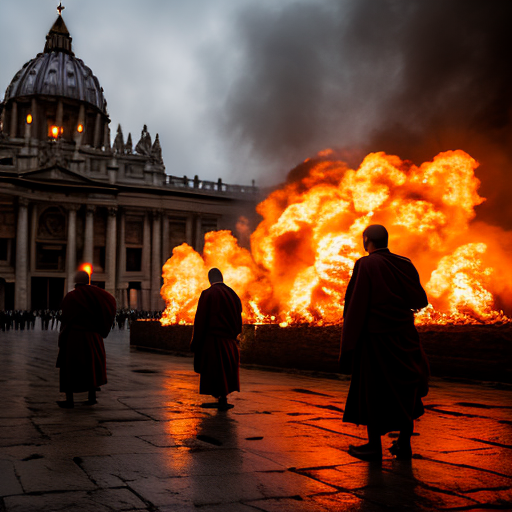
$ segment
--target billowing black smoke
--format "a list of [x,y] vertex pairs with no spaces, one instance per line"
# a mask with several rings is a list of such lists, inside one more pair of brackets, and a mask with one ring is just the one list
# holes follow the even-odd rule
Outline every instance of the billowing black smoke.
[[349,156],[349,164],[357,165],[364,154],[371,151],[385,151],[419,163],[433,158],[438,152],[450,149],[464,149],[482,164],[477,173],[482,182],[480,193],[489,200],[479,207],[479,218],[512,229],[512,108],[512,47],[511,38],[512,2],[503,0],[349,0],[334,2],[307,1],[288,4],[277,12],[254,5],[242,11],[237,21],[240,65],[224,110],[226,134],[250,146],[259,159],[266,159],[270,172],[291,167],[325,147],[337,148]]

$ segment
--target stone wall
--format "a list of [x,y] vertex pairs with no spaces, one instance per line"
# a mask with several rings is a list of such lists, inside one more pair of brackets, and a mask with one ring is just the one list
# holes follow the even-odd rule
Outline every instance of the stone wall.
[[162,327],[159,321],[136,321],[130,323],[130,345],[139,348],[173,353],[179,355],[192,355],[190,352],[190,343],[193,329],[191,325],[175,325],[167,327]]
[[[422,326],[418,330],[434,376],[459,378],[512,383],[512,326]],[[282,328],[276,325],[244,325],[240,344],[242,364],[327,372],[336,372],[341,334],[341,326],[310,327],[302,326]],[[192,326],[175,326],[163,327],[157,322],[135,322],[131,324],[130,344],[138,348],[164,351],[184,355],[190,355],[189,346],[192,333]]]

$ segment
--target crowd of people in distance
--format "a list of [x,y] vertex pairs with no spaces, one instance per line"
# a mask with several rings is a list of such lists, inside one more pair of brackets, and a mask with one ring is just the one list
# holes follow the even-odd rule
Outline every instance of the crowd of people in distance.
[[113,328],[116,326],[121,330],[129,327],[131,322],[139,320],[158,320],[161,318],[163,311],[155,311],[137,310],[125,308],[126,309],[119,309],[116,311],[116,315]]
[[41,328],[47,330],[48,328],[53,329],[58,320],[57,316],[59,312],[47,310],[4,310],[0,312],[0,328],[2,331],[17,330],[33,330],[35,327],[37,317],[41,318]]
[[[34,330],[36,326],[42,330],[59,330],[60,326],[62,311],[45,309],[46,310],[0,310],[0,331],[21,330]],[[115,319],[111,328],[125,329],[129,329],[131,322],[141,319],[150,320],[157,320],[161,318],[162,311],[155,311],[135,310],[126,308],[117,310]]]

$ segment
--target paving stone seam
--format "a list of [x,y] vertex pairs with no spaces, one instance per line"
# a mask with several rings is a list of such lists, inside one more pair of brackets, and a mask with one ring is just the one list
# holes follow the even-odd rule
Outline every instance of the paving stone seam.
[[488,445],[499,447],[510,449],[512,449],[512,445],[504,444],[491,441],[482,440],[477,438],[471,438],[463,437],[462,435],[462,438],[466,439],[485,444],[490,444]]
[[413,458],[425,460],[439,464],[448,465],[461,468],[471,469],[478,472],[482,472],[492,474],[512,480],[512,476],[501,473],[491,470],[483,468],[479,468],[471,465],[463,464],[452,463],[447,461],[442,461],[435,459],[418,455],[414,455]]
[[125,487],[121,487],[119,488],[127,489],[134,495],[143,503],[146,505],[148,512],[157,512],[160,510],[153,503],[133,489],[127,482],[125,482],[126,486]]
[[41,436],[44,440],[51,440],[50,436],[48,436],[34,420],[35,419],[31,416],[28,417],[30,418],[28,418],[30,422],[35,429]]
[[[315,428],[322,430],[340,435],[349,437],[357,439],[365,439],[363,438],[355,435],[337,431],[324,427],[317,425],[312,425],[304,421],[294,420],[295,421],[290,421],[290,423],[294,423],[302,425],[306,425]],[[312,420],[308,420],[306,421],[310,421]]]

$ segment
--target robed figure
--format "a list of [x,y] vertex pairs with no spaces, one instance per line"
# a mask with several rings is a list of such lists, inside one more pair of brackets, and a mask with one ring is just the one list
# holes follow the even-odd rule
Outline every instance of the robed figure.
[[363,233],[364,246],[369,255],[361,258],[356,262],[346,291],[340,361],[341,371],[352,366],[352,377],[344,414],[343,421],[367,426],[369,443],[361,446],[349,446],[349,454],[364,460],[378,460],[382,458],[381,436],[392,431],[400,431],[399,437],[388,450],[399,459],[410,459],[412,455],[410,440],[413,432],[413,421],[424,414],[422,399],[428,392],[429,367],[414,324],[414,312],[428,305],[426,294],[421,285],[418,273],[410,259],[391,253],[387,247],[388,233],[383,225],[371,225]]
[[207,273],[211,287],[201,292],[195,317],[191,349],[194,353],[194,371],[200,374],[200,381],[199,392],[218,398],[218,410],[226,410],[234,406],[227,403],[227,395],[235,391],[240,391],[239,374],[239,352],[237,337],[242,332],[242,305],[240,299],[234,290],[224,284],[221,270],[213,268]]
[[75,277],[75,289],[71,291],[64,297],[61,307],[62,313],[59,340],[59,351],[56,365],[60,370],[60,391],[66,393],[66,401],[58,401],[59,407],[70,408],[74,406],[73,393],[88,392],[88,400],[85,404],[92,405],[96,403],[96,389],[107,383],[106,362],[106,356],[103,338],[107,337],[112,327],[116,312],[116,301],[110,293],[98,287],[89,285],[89,275],[83,271],[78,271]]

